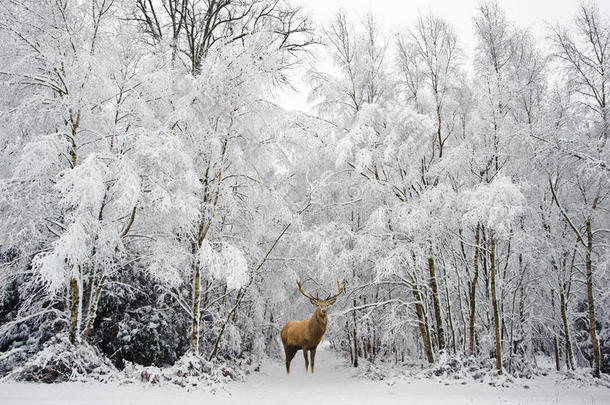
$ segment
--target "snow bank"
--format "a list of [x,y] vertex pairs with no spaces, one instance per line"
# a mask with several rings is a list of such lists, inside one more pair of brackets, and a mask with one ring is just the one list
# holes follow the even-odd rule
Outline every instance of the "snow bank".
[[72,345],[65,335],[60,335],[47,342],[41,351],[28,360],[22,365],[16,368],[5,376],[2,381],[8,380],[34,382],[51,383],[73,381],[87,381],[94,380],[104,382],[116,379],[118,371],[111,362],[94,347],[88,344]]
[[509,388],[520,388],[529,389],[536,378],[548,376],[566,385],[582,388],[589,387],[595,387],[610,388],[610,376],[604,374],[598,379],[591,378],[592,373],[591,369],[582,368],[575,371],[567,371],[557,372],[540,368],[535,368],[528,364],[517,364],[511,374],[506,368],[502,375],[498,375],[493,359],[484,360],[462,354],[449,354],[442,351],[433,365],[427,365],[416,363],[373,362],[362,360],[359,369],[355,372],[357,377],[364,380],[383,381],[392,386],[400,381],[415,380],[422,380],[435,381],[444,385],[463,385],[471,383],[480,383],[494,387]]
[[71,345],[66,336],[52,338],[46,343],[42,350],[25,362],[4,376],[0,381],[31,382],[43,383],[88,382],[94,381],[106,383],[112,382],[119,383],[144,383],[148,385],[165,385],[169,384],[181,387],[221,387],[232,381],[243,381],[253,367],[251,359],[238,359],[222,362],[211,362],[201,356],[188,352],[183,356],[171,367],[165,367],[143,366],[132,363],[127,363],[125,369],[121,371],[114,366],[111,361],[90,344]]
[[203,357],[189,352],[179,359],[172,367],[162,368],[152,366],[146,367],[132,364],[128,364],[123,372],[128,381],[136,381],[148,383],[155,385],[174,384],[181,387],[199,387],[204,386],[215,387],[219,387],[231,381],[243,381],[245,377],[249,372],[250,361],[245,361],[246,364],[238,362],[231,365],[225,363],[221,364],[208,361]]
[[[565,381],[561,375],[554,373],[547,376],[534,376],[530,381],[530,388],[518,387],[498,387],[463,379],[453,383],[443,375],[428,379],[422,375],[429,369],[421,369],[416,363],[403,368],[402,379],[385,379],[381,381],[364,380],[358,377],[360,371],[348,366],[344,359],[327,349],[320,349],[317,354],[315,374],[305,373],[302,357],[298,356],[293,360],[291,374],[287,375],[282,361],[268,360],[263,363],[259,372],[253,373],[244,381],[238,381],[226,384],[221,390],[204,387],[185,389],[173,384],[168,385],[100,383],[24,384],[20,383],[0,384],[0,404],[5,405],[31,405],[50,404],[73,405],[122,405],[145,404],[149,405],[242,404],[289,404],[294,405],[318,403],[323,404],[377,405],[412,404],[422,405],[443,404],[459,405],[474,404],[582,405],[610,403],[610,390],[602,387],[581,386],[574,380]],[[407,378],[407,370],[412,370],[419,378]]]

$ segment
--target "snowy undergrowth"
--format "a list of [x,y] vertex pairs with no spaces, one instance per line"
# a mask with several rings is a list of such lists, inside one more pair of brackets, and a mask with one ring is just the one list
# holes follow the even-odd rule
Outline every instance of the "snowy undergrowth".
[[22,381],[31,382],[54,383],[73,381],[87,381],[94,380],[105,382],[116,380],[118,375],[118,371],[111,362],[94,347],[88,344],[72,345],[66,335],[60,335],[46,342],[43,349],[2,378],[3,381]]
[[610,375],[602,373],[598,379],[591,379],[592,372],[592,368],[580,368],[572,371],[563,371],[558,373],[563,381],[568,381],[573,384],[579,387],[585,387],[598,386],[608,388],[610,389]]
[[511,375],[506,373],[499,375],[494,367],[492,358],[486,361],[462,354],[449,354],[445,352],[441,352],[435,364],[422,372],[421,375],[426,378],[437,379],[448,385],[453,381],[459,383],[464,383],[467,381],[472,380],[488,384],[492,386],[505,387],[516,385],[527,386],[521,379],[528,379],[536,373],[531,367],[524,365],[515,374]]
[[163,385],[170,384],[182,387],[207,387],[215,390],[232,381],[243,381],[246,375],[257,368],[250,358],[228,360],[223,362],[218,360],[212,362],[199,355],[188,352],[177,361],[174,365],[167,367],[144,366],[128,362],[123,370],[119,370],[95,347],[86,343],[75,345],[71,344],[67,336],[63,335],[52,339],[44,345],[43,349],[21,364],[16,364],[12,371],[3,376],[0,381],[48,383],[77,382],[97,381],[105,383],[116,382],[123,384],[140,383],[155,385]]
[[589,387],[596,386],[610,388],[610,376],[604,375],[598,379],[591,379],[591,369],[582,368],[575,371],[567,371],[557,372],[522,364],[512,373],[505,371],[501,376],[497,373],[492,358],[487,361],[461,354],[450,354],[441,352],[434,365],[428,366],[421,363],[399,363],[378,361],[374,362],[363,360],[356,372],[356,377],[368,380],[384,381],[389,385],[393,385],[402,380],[417,379],[433,380],[444,385],[463,385],[472,382],[476,382],[495,387],[511,387],[530,388],[532,377],[552,375],[559,385],[564,383],[580,387]]
[[147,367],[138,365],[132,363],[128,363],[123,373],[127,381],[148,383],[154,385],[174,384],[183,387],[198,387],[207,386],[213,389],[219,388],[232,381],[243,381],[253,368],[251,359],[244,359],[223,363],[209,361],[202,356],[189,352],[182,357],[172,366],[163,368],[152,366]]

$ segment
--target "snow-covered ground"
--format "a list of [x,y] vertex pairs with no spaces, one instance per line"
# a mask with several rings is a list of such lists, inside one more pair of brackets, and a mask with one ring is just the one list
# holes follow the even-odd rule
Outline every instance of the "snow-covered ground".
[[124,385],[93,383],[69,383],[49,385],[38,384],[6,383],[0,384],[0,404],[5,405],[65,405],[88,404],[136,405],[247,404],[369,404],[536,404],[610,404],[610,389],[598,387],[579,386],[575,381],[566,382],[555,376],[541,377],[529,382],[529,388],[499,388],[475,382],[444,384],[434,380],[422,379],[399,380],[389,384],[385,381],[371,381],[355,378],[353,369],[349,367],[330,350],[321,349],[316,358],[316,371],[314,375],[304,373],[303,355],[299,352],[293,361],[291,376],[285,375],[284,365],[276,361],[267,361],[258,373],[253,373],[247,381],[232,383],[224,389],[214,390],[188,390],[173,386],[156,387],[133,384]]

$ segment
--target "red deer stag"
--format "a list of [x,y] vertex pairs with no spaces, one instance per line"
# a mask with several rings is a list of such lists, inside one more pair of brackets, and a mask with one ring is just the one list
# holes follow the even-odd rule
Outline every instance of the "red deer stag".
[[309,364],[307,352],[309,351],[311,359],[311,373],[314,374],[314,365],[316,349],[322,338],[325,332],[327,323],[327,315],[328,307],[335,303],[336,299],[344,290],[346,283],[344,283],[342,287],[337,279],[337,291],[334,295],[330,295],[325,299],[320,299],[305,292],[302,288],[301,282],[297,282],[299,290],[317,308],[311,318],[299,321],[290,321],[285,324],[281,331],[281,335],[286,357],[285,361],[287,374],[290,374],[290,364],[295,355],[298,350],[303,350],[305,362],[306,374],[308,369]]

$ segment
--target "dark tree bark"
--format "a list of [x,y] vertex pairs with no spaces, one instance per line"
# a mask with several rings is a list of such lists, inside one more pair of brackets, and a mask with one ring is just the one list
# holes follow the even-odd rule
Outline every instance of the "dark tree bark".
[[433,299],[433,303],[436,325],[439,350],[443,350],[445,347],[445,340],[440,306],[438,294],[438,289],[437,285],[436,276],[435,263],[433,258],[429,256],[428,261],[428,266],[430,277],[430,284],[432,292]]
[[472,282],[470,286],[470,317],[469,321],[470,343],[470,354],[474,356],[476,347],[475,336],[475,328],[476,306],[476,287],[479,275],[479,254],[480,232],[480,227],[478,224],[477,226],[475,238],[475,243],[474,268],[474,273]]
[[490,243],[491,247],[490,256],[491,290],[491,294],[493,310],[495,337],[495,346],[496,368],[499,375],[503,374],[502,361],[500,325],[499,307],[497,298],[496,283],[496,275],[497,271],[496,266],[496,242],[492,231],[490,233]]

